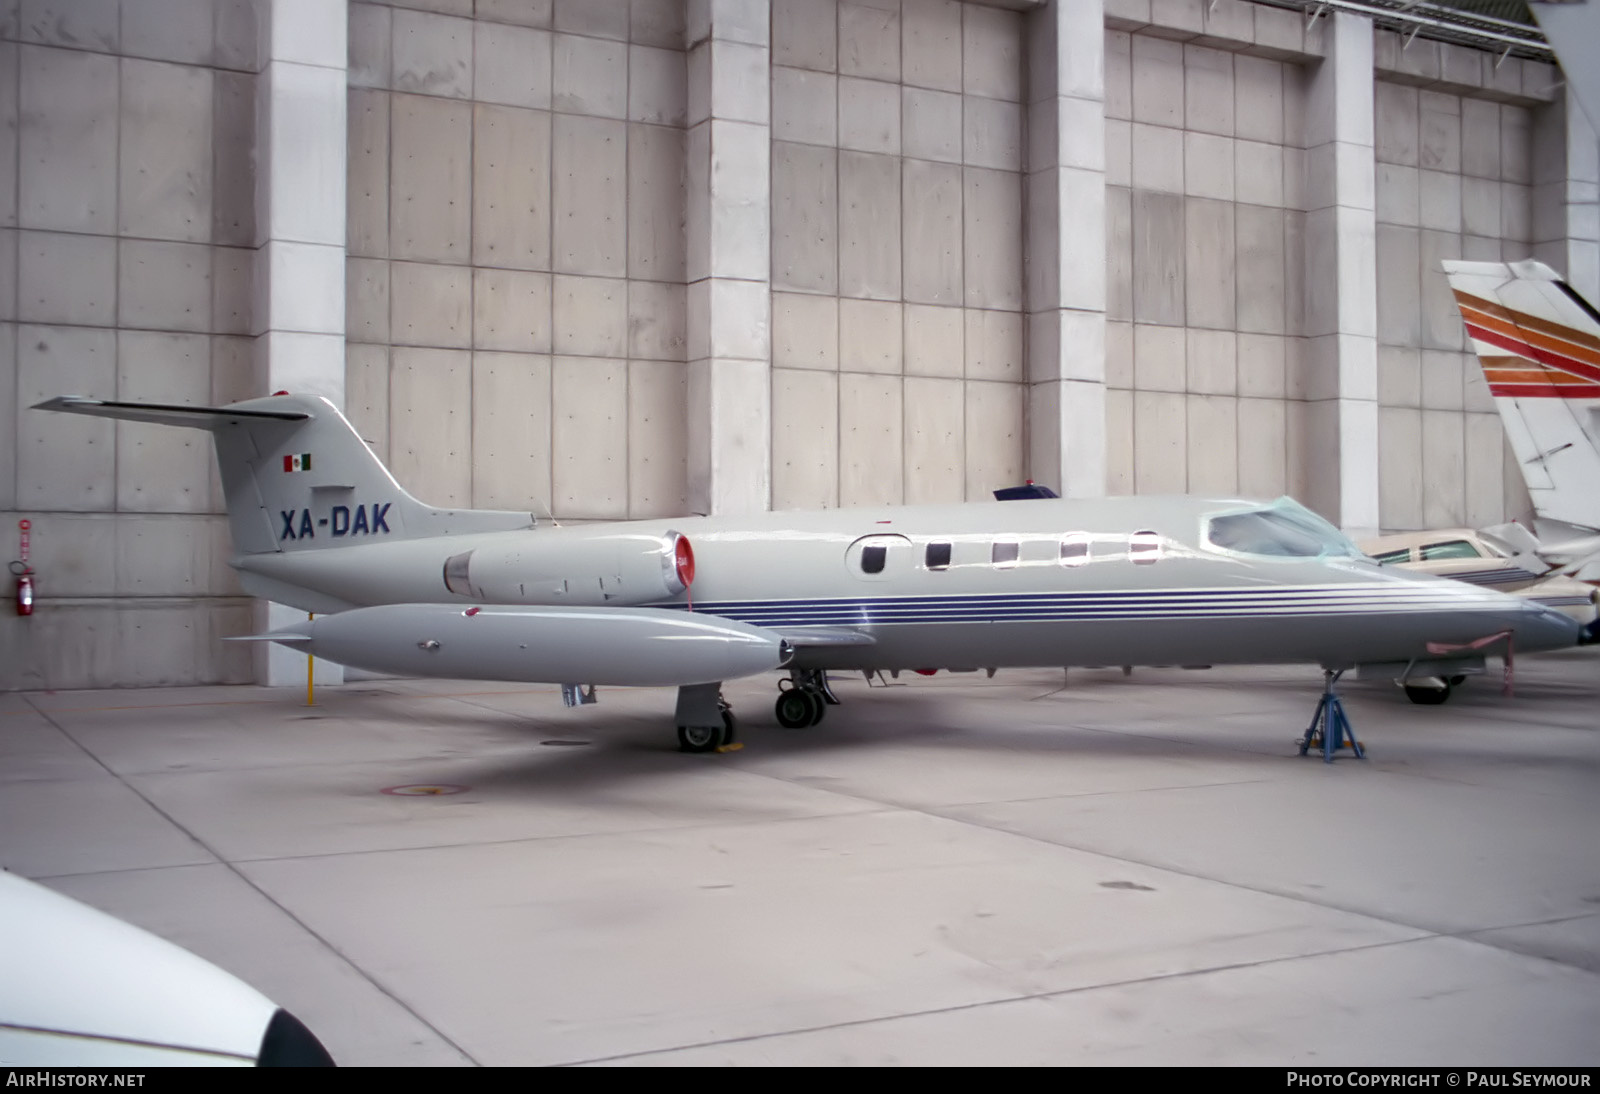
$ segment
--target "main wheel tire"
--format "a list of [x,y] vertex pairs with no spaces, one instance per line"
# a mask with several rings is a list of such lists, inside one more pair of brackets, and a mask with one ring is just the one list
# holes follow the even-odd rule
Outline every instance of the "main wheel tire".
[[677,732],[680,751],[688,753],[705,753],[714,751],[724,742],[724,738],[732,733],[727,724],[732,715],[723,714],[724,725],[712,727],[692,726],[677,726]]
[[821,704],[808,691],[795,687],[782,690],[777,699],[774,710],[776,719],[782,727],[792,729],[804,728],[814,724],[820,717]]
[[816,726],[822,721],[827,711],[827,705],[824,696],[819,692],[812,692],[811,696],[814,709],[814,714],[809,724],[811,726]]
[[1441,688],[1424,687],[1405,685],[1404,690],[1408,699],[1414,704],[1421,705],[1439,705],[1445,703],[1448,699],[1452,689],[1448,686]]
[[737,720],[731,709],[725,706],[720,710],[723,722],[723,732],[720,744],[724,746],[733,744],[736,740]]

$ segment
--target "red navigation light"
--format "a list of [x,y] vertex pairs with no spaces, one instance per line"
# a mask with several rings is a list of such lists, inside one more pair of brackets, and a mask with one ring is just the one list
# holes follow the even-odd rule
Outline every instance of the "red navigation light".
[[695,561],[692,547],[688,538],[679,534],[676,539],[674,550],[674,561],[677,578],[686,589],[692,585],[695,575]]

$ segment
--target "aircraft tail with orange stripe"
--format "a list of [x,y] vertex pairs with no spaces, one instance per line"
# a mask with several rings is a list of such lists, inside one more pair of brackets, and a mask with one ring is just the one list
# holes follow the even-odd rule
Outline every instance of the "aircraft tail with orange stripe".
[[1586,529],[1600,529],[1600,313],[1542,262],[1532,260],[1510,263],[1447,261],[1443,264],[1466,328],[1525,478],[1538,519]]

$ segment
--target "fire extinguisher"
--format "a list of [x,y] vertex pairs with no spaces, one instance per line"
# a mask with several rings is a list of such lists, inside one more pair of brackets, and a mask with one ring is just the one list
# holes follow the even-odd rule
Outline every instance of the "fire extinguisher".
[[20,532],[20,558],[10,563],[10,570],[17,579],[15,596],[16,614],[20,616],[29,616],[33,613],[34,593],[33,572],[29,564],[29,546],[31,521],[22,518],[18,525]]

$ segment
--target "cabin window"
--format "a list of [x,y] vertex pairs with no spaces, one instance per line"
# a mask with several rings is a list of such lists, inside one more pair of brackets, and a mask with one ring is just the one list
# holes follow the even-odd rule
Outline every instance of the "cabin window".
[[470,557],[473,552],[469,551],[449,557],[443,566],[444,582],[448,590],[459,595],[470,597],[474,595],[471,589],[468,578]]
[[930,570],[944,570],[948,568],[951,562],[952,546],[947,541],[937,543],[929,543],[926,548],[925,557],[926,568]]
[[1462,540],[1457,540],[1421,546],[1420,554],[1421,560],[1439,560],[1477,558],[1483,557],[1481,552],[1469,542]]
[[1160,559],[1162,550],[1161,539],[1156,532],[1149,530],[1141,530],[1133,533],[1129,540],[1129,558],[1136,564],[1146,565],[1154,563]]
[[887,554],[887,547],[883,545],[868,545],[862,548],[861,561],[861,568],[864,573],[871,574],[881,573],[885,566]]
[[1381,553],[1371,557],[1380,564],[1387,565],[1410,562],[1411,556],[1410,548]]
[[1015,541],[998,541],[993,544],[992,551],[992,562],[997,567],[1011,567],[1016,565],[1020,554],[1020,544]]
[[1085,564],[1089,561],[1090,553],[1090,545],[1088,536],[1080,533],[1074,533],[1063,538],[1060,545],[1060,560],[1062,565],[1069,566],[1080,566]]

